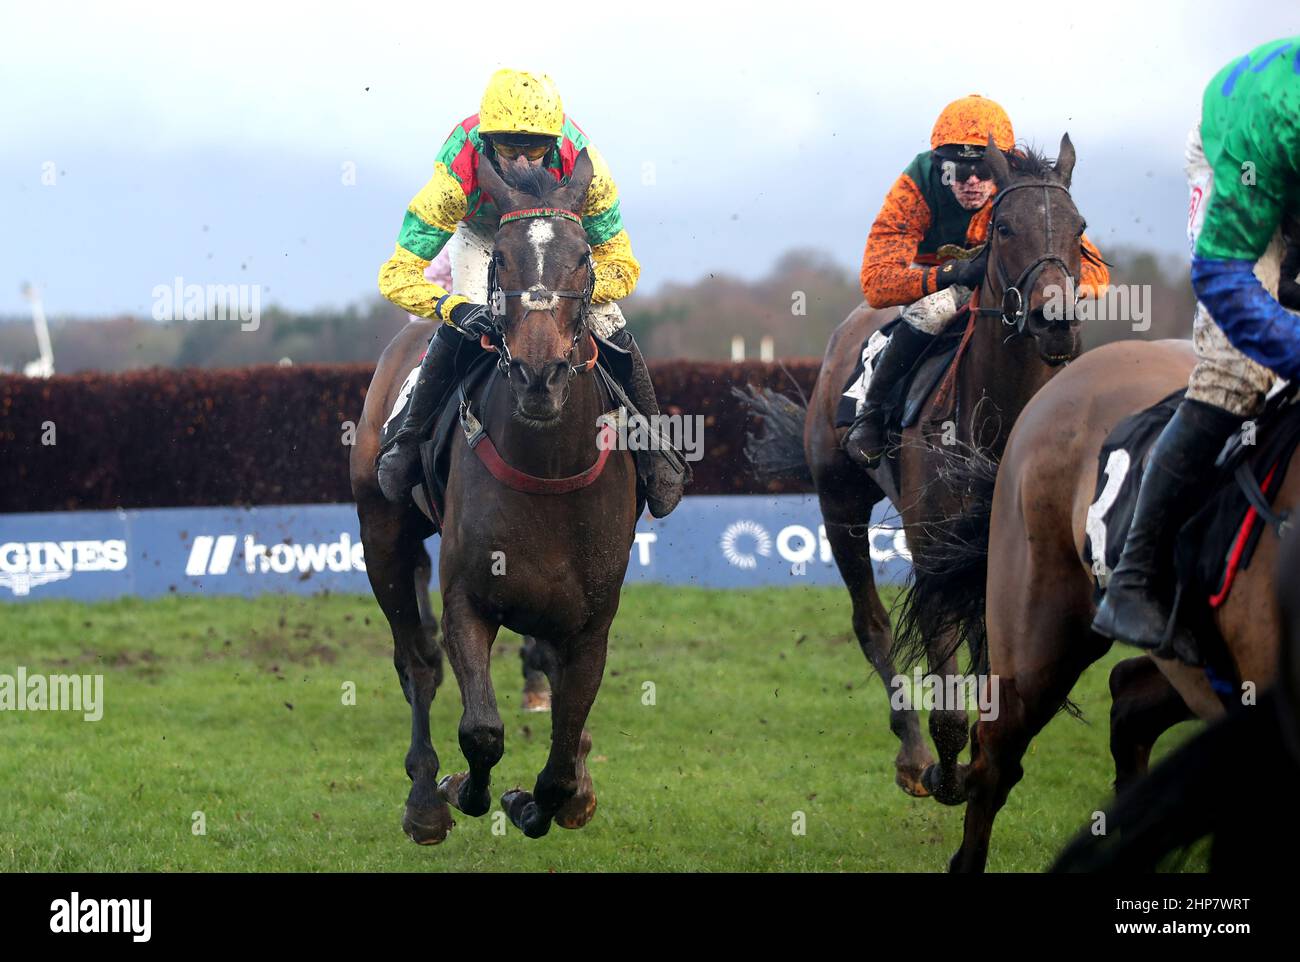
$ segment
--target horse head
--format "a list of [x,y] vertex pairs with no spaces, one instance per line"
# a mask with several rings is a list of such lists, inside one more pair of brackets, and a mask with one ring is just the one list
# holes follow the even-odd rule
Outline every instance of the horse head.
[[557,424],[574,374],[590,365],[577,365],[585,351],[588,361],[594,354],[585,320],[594,285],[594,265],[580,213],[593,175],[593,163],[584,148],[568,180],[559,182],[550,171],[540,168],[508,169],[503,177],[486,157],[479,159],[479,183],[501,211],[489,281],[490,306],[498,327],[498,351],[514,397],[514,417],[538,428]]
[[1058,159],[1053,163],[1030,149],[1020,153],[1003,153],[989,140],[985,158],[999,188],[993,204],[989,234],[988,267],[980,297],[982,313],[998,315],[1022,335],[1034,338],[1041,360],[1052,367],[1076,358],[1082,350],[1081,331],[1072,303],[1063,304],[1063,299],[1076,291],[1082,264],[1082,239],[1086,224],[1068,193],[1076,154],[1067,132],[1061,141]]

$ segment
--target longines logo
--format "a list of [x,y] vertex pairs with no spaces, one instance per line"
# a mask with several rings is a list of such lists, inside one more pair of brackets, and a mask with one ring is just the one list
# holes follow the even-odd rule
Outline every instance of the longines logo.
[[32,588],[69,578],[75,572],[120,571],[126,568],[128,561],[125,540],[86,540],[51,542],[9,542],[0,544],[0,588],[9,588],[16,597],[30,594]]

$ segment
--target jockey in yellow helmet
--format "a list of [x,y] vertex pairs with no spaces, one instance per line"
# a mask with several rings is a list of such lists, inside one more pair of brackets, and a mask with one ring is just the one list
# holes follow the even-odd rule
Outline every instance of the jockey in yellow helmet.
[[[378,480],[386,498],[404,502],[419,478],[418,438],[452,384],[454,355],[461,334],[475,341],[489,331],[488,274],[500,212],[478,181],[479,164],[492,162],[508,181],[512,171],[544,167],[558,180],[570,176],[579,155],[585,148],[595,171],[580,215],[592,252],[596,276],[588,320],[594,333],[632,355],[632,371],[625,388],[632,402],[646,418],[659,413],[648,371],[617,302],[632,293],[641,272],[622,221],[618,191],[605,160],[563,108],[561,97],[551,77],[506,68],[495,72],[482,98],[479,112],[458,123],[438,153],[432,177],[408,205],[393,255],[379,269],[379,290],[387,298],[414,315],[443,321],[426,352],[405,421],[378,458]],[[654,458],[645,491],[650,510],[658,517],[671,511],[680,497],[682,478],[664,458]],[[453,273],[451,291],[425,277],[425,269],[446,245]]]

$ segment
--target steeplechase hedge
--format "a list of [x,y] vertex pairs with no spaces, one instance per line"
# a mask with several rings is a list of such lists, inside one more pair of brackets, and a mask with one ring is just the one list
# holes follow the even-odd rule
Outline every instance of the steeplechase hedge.
[[[158,368],[130,373],[59,376],[46,380],[0,375],[0,512],[160,507],[349,502],[347,424],[358,422],[373,369],[370,365],[343,365],[265,366],[225,370]],[[807,490],[802,483],[785,481],[759,485],[751,476],[742,453],[747,428],[754,426],[729,389],[751,382],[794,394],[793,378],[805,394],[811,391],[819,362],[805,359],[779,363],[712,363],[668,361],[651,364],[664,413],[704,416],[704,458],[693,464],[695,479],[688,493],[714,495]]]

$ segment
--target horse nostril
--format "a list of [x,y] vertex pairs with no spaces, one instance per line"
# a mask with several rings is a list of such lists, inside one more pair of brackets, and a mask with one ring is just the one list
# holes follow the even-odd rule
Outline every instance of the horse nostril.
[[522,386],[526,387],[530,384],[531,380],[528,370],[521,360],[516,359],[512,359],[509,364],[509,374],[512,379],[517,379]]
[[553,389],[562,383],[567,379],[568,365],[565,361],[557,361],[547,365],[544,371],[544,386],[548,389]]

